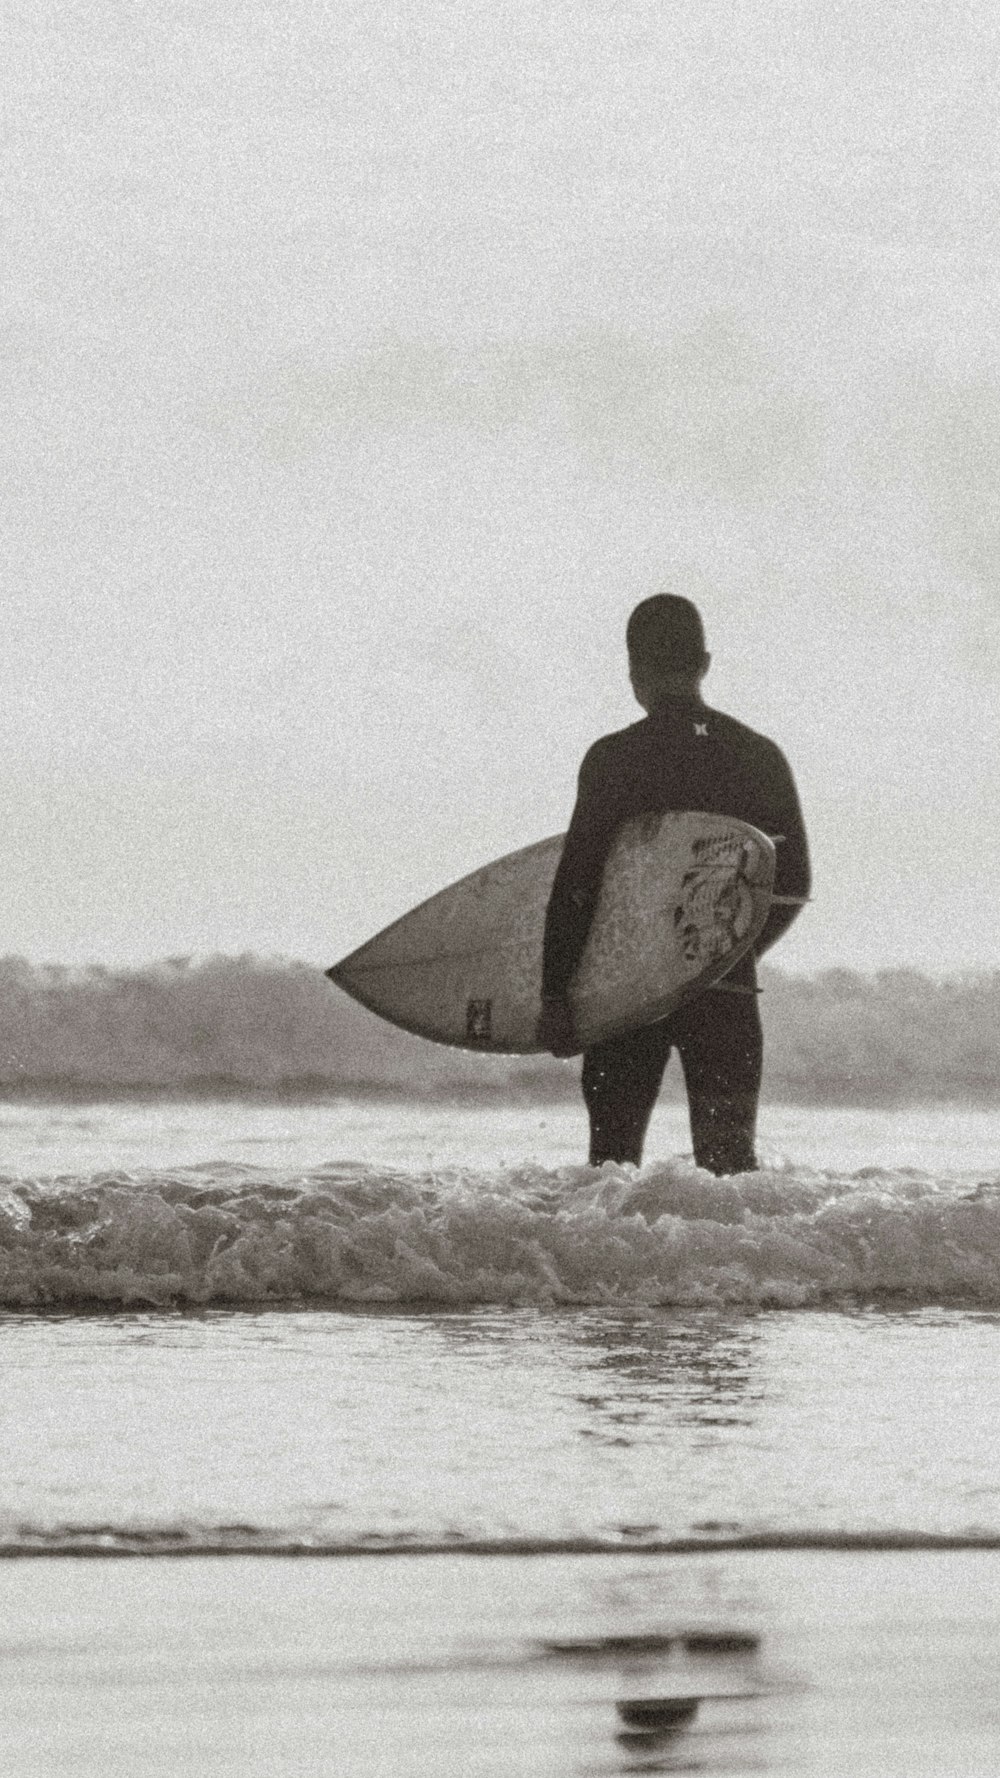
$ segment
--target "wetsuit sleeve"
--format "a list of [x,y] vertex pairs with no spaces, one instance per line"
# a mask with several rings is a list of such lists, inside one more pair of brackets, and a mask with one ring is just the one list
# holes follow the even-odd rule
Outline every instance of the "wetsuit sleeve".
[[612,800],[608,797],[597,749],[591,749],[581,765],[576,802],[552,888],[545,919],[542,980],[542,993],[545,998],[562,998],[565,994],[584,949],[599,894],[604,867],[616,830]]
[[[810,894],[811,872],[806,834],[797,790],[790,768],[780,751],[775,747],[772,761],[769,803],[769,832],[776,840],[776,867],[774,895],[805,898]],[[802,908],[794,904],[773,906],[754,949],[758,958],[781,938],[798,916]]]

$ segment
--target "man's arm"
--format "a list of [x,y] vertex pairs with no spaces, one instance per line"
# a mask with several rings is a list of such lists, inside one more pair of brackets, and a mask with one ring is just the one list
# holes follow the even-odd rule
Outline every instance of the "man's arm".
[[[774,895],[806,900],[811,887],[811,873],[806,835],[797,791],[791,771],[782,753],[775,747],[772,769],[769,832],[776,840],[776,867]],[[754,946],[755,955],[760,957],[780,939],[799,915],[801,906],[791,903],[772,906],[761,934]]]
[[543,1015],[539,1027],[539,1040],[557,1053],[572,1054],[575,1048],[566,1000],[569,985],[583,952],[598,899],[604,867],[617,826],[605,792],[597,748],[590,749],[580,769],[577,799],[548,902],[544,934],[542,980]]

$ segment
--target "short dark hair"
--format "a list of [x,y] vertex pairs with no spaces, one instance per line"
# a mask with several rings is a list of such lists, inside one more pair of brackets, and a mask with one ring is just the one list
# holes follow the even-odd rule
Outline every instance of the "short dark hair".
[[629,656],[633,666],[650,673],[696,670],[703,666],[706,653],[705,635],[701,617],[692,601],[678,595],[658,594],[643,600],[633,611],[628,621],[626,637]]

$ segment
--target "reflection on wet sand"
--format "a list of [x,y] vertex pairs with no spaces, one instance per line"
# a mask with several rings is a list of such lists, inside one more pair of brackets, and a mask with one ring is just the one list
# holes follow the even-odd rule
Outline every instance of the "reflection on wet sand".
[[[543,1653],[588,1675],[593,1732],[574,1767],[581,1774],[697,1770],[711,1771],[731,1768],[734,1757],[747,1770],[749,1749],[733,1747],[761,1730],[760,1716],[739,1707],[759,1705],[775,1686],[762,1671],[759,1659],[761,1636],[744,1625],[648,1630],[634,1633],[546,1640]],[[592,1704],[603,1695],[614,1709],[595,1714]],[[696,1730],[698,1739],[692,1745],[688,1732]]]

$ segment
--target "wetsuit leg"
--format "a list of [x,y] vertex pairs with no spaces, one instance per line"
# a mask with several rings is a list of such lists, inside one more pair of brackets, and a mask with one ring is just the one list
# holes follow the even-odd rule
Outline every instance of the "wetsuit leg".
[[670,1020],[671,1031],[681,1058],[687,1089],[695,1162],[718,1176],[756,1170],[755,1131],[762,1067],[762,1031],[756,996],[709,990]]
[[582,1088],[590,1120],[590,1164],[597,1166],[607,1160],[639,1164],[646,1132],[672,1046],[672,1039],[664,1024],[658,1023],[593,1046],[583,1054]]

